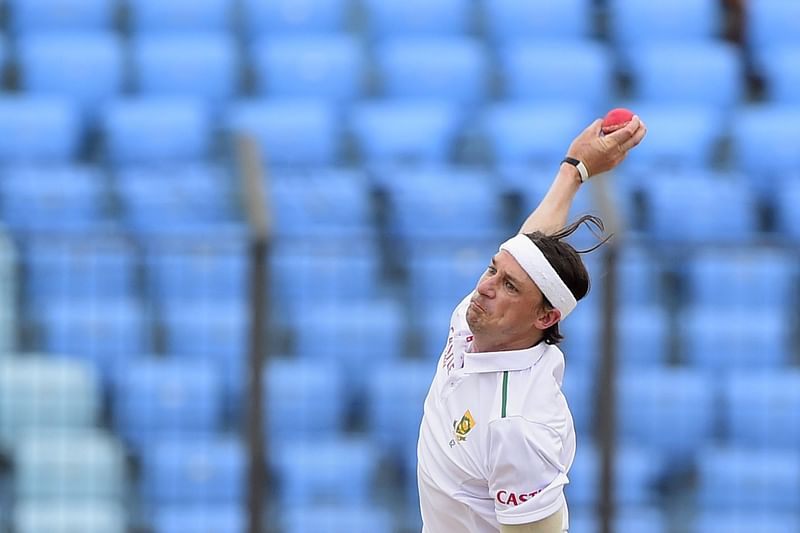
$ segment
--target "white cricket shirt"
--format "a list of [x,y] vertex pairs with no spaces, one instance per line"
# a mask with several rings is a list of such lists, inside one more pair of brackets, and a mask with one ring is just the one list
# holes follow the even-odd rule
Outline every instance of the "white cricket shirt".
[[575,453],[575,435],[572,417],[561,389],[564,370],[564,356],[557,347],[541,343],[529,349],[511,351],[471,353],[472,335],[465,320],[471,294],[459,304],[451,317],[450,334],[425,402],[418,444],[418,481],[424,533],[497,532],[501,524],[524,524],[544,519],[564,507],[564,531],[568,530],[568,514],[563,490]]

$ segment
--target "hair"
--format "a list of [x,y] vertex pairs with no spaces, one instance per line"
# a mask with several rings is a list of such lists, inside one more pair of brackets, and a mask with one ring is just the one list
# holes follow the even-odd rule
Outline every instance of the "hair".
[[[604,230],[604,224],[599,217],[592,215],[583,215],[577,220],[552,234],[546,234],[539,231],[525,234],[540,250],[559,276],[578,302],[587,295],[590,289],[590,277],[579,254],[589,253],[595,250],[610,240],[611,234],[602,239],[597,244],[585,250],[577,250],[564,240],[584,225],[600,240],[600,235]],[[564,339],[559,330],[558,322],[545,330],[543,339],[546,344],[556,345]],[[549,309],[555,308],[548,299],[544,296],[544,304]]]

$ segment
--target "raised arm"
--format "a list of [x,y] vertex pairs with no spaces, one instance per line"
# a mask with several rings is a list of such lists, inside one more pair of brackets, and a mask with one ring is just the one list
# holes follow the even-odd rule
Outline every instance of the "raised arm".
[[[646,133],[646,127],[636,115],[625,127],[607,135],[600,136],[602,119],[597,119],[574,139],[567,152],[567,156],[583,162],[587,169],[590,177],[610,170],[618,165],[627,155],[628,151],[640,143]],[[551,234],[566,225],[568,213],[577,192],[581,184],[580,175],[576,167],[567,163],[562,163],[556,176],[547,193],[538,206],[527,218],[520,229],[520,233],[529,233],[538,231]]]

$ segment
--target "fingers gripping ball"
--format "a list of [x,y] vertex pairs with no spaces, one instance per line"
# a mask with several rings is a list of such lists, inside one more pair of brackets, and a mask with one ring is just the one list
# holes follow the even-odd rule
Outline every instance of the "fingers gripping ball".
[[602,123],[601,130],[603,134],[608,134],[622,128],[633,118],[634,114],[632,111],[624,108],[615,108],[608,112],[604,118]]

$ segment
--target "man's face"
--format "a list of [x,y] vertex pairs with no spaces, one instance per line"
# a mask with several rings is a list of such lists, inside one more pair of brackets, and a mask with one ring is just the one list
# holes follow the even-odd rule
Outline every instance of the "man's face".
[[539,317],[545,312],[543,295],[528,275],[511,255],[505,251],[501,251],[492,258],[491,263],[480,279],[466,313],[467,322],[478,343],[480,351],[494,351],[527,348],[540,339],[543,327]]

